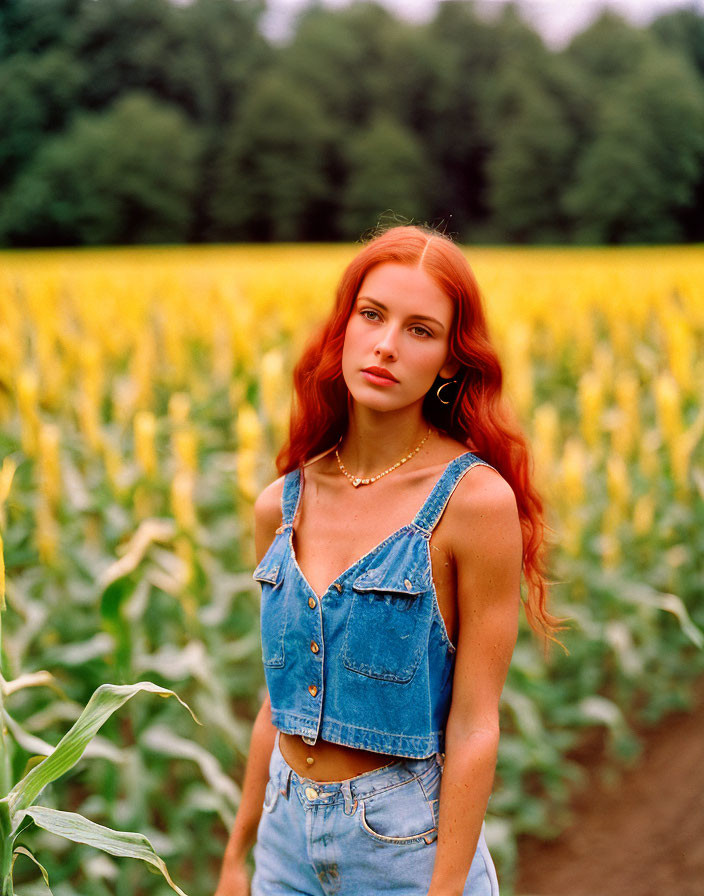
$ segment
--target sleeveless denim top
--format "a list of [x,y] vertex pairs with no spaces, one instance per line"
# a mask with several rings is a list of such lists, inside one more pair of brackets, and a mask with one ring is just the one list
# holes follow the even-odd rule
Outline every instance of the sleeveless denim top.
[[292,529],[301,494],[301,469],[285,475],[282,500],[283,523],[252,577],[261,583],[261,622],[262,654],[274,725],[282,732],[301,735],[307,744],[322,740],[392,755],[423,758],[444,750],[444,736],[451,698],[455,649],[449,638],[437,602],[430,557],[430,537],[460,479],[475,464],[489,464],[469,452],[452,459],[412,522],[397,530],[340,574],[319,599],[302,573],[293,550]]

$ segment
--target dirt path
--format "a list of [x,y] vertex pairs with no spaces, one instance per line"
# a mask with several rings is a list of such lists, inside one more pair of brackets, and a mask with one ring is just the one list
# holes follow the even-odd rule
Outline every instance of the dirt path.
[[550,845],[527,837],[521,844],[516,893],[520,896],[685,896],[704,896],[704,682],[700,682],[695,708],[691,714],[672,714],[644,738],[644,750],[638,765],[624,773],[617,786],[611,790],[601,784],[596,774],[591,776],[592,785],[575,802],[577,823]]

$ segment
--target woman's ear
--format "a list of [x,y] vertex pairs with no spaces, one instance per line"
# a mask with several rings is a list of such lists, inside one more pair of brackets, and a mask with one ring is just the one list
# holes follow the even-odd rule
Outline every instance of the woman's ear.
[[444,366],[440,370],[438,374],[442,379],[451,379],[456,375],[460,368],[460,363],[457,359],[448,358]]

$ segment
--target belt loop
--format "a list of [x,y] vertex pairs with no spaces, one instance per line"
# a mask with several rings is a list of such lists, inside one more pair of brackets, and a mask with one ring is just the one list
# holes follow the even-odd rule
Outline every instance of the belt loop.
[[353,797],[349,780],[346,780],[341,783],[340,789],[344,798],[344,813],[349,816],[353,815],[356,811],[358,803],[357,799]]
[[285,769],[282,774],[279,775],[279,790],[282,796],[287,800],[289,799],[290,789],[290,782],[292,771],[291,769]]

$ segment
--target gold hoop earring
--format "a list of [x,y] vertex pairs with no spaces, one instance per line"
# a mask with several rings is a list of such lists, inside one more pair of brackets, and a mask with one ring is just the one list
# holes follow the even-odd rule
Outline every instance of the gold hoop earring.
[[444,405],[449,405],[452,400],[450,399],[444,400],[441,395],[443,389],[456,383],[456,380],[450,380],[441,384],[436,391],[436,395],[439,401]]

